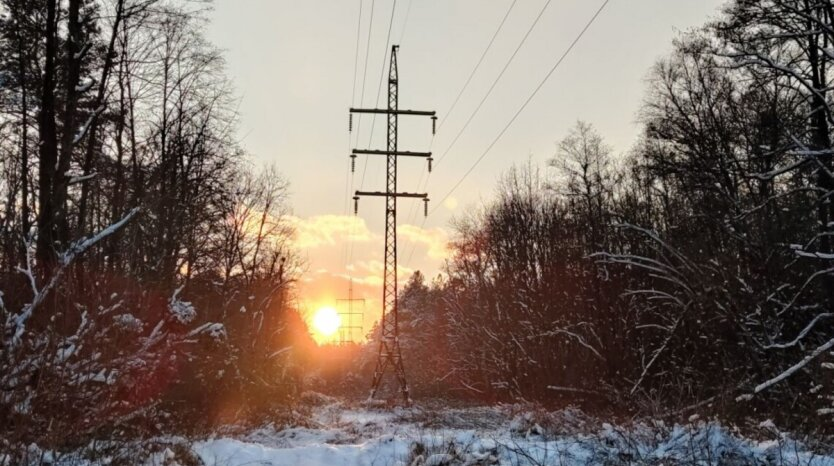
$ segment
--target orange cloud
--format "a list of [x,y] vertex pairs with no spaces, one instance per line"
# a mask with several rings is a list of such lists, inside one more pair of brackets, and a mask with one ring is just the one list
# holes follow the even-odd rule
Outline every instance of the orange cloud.
[[447,231],[441,228],[425,229],[412,225],[400,225],[398,231],[399,235],[404,239],[418,245],[422,245],[427,248],[429,257],[436,260],[443,260],[449,257],[449,239]]
[[[383,287],[384,265],[381,261],[372,260],[368,261],[358,261],[348,265],[346,270],[350,273],[350,277],[354,282],[370,286],[379,287]],[[406,282],[409,277],[413,274],[415,270],[398,264],[397,269],[399,283],[402,284]]]
[[320,247],[338,245],[348,241],[361,242],[371,242],[374,238],[362,217],[337,215],[322,215],[306,218],[290,217],[289,221],[296,231],[294,245],[301,249],[312,249]]
[[[294,246],[306,256],[308,268],[298,284],[297,297],[299,304],[308,320],[317,309],[329,306],[339,309],[340,301],[348,296],[348,291],[352,283],[354,297],[365,300],[363,327],[367,332],[381,315],[382,304],[381,300],[384,270],[383,256],[384,238],[381,234],[370,231],[362,217],[335,215],[322,215],[308,218],[291,217],[289,221],[296,231]],[[439,265],[449,254],[448,248],[449,234],[442,228],[425,229],[412,225],[399,225],[398,232],[401,244],[398,271],[399,287],[403,286],[415,271],[419,269],[430,276],[434,276]]]

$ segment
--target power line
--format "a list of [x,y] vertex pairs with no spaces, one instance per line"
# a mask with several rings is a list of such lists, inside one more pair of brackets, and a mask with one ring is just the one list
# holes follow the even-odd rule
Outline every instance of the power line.
[[[356,37],[355,54],[352,91],[351,98],[351,106],[355,106],[357,79],[358,81],[358,71],[359,53],[362,18],[362,9],[364,0],[359,0],[359,11],[357,23]],[[347,177],[346,175],[346,193],[349,193],[350,185],[349,180],[352,178],[349,166]],[[346,195],[343,215],[347,215],[349,202],[348,201],[349,196]],[[348,151],[350,151],[351,142],[351,136],[349,132],[348,137]]]
[[[543,6],[512,54],[507,61],[498,75],[494,80],[492,84],[475,109],[450,144],[437,160],[434,165],[436,166],[441,162],[451,150],[465,131],[471,122],[478,113],[495,88],[502,77],[512,63],[550,4],[552,0],[548,0]],[[517,0],[514,0],[509,7],[476,65],[473,69],[449,110],[440,123],[441,128],[452,112],[482,63],[484,59],[504,25],[515,5]],[[420,189],[427,187],[431,174],[421,174],[421,178],[418,182],[418,188],[425,177],[425,184]],[[416,214],[416,209],[412,208],[409,216],[410,222]]]
[[[359,0],[359,10],[357,23],[353,83],[351,98],[351,106],[355,106],[356,91],[358,76],[358,66],[361,35],[362,13],[364,0]],[[345,202],[343,212],[343,217],[348,215],[350,192],[353,188],[354,182],[354,173],[352,169],[352,163],[349,163],[345,181]],[[352,248],[353,237],[352,233],[345,246],[344,257],[344,267],[347,269],[349,249]],[[348,146],[347,150],[351,151],[352,139],[350,132],[348,135]]]
[[406,28],[410,15],[411,8],[413,1],[414,0],[409,0],[407,6],[406,13],[401,32],[400,37],[398,44],[402,45],[406,30]]
[[[518,0],[513,0],[493,34],[490,40],[481,55],[478,61],[468,76],[464,84],[458,93],[451,106],[444,116],[440,123],[439,128],[442,128],[446,121],[453,112],[484,60],[489,51],[497,38],[516,4]],[[417,183],[418,187],[423,186],[422,191],[429,182],[430,172],[423,171]],[[409,215],[409,222],[413,220],[416,215],[417,210],[416,206],[412,206]],[[434,143],[434,137],[431,138],[430,151]],[[422,184],[425,179],[425,185]]]
[[[605,0],[588,22],[535,89],[501,131],[476,161],[463,176],[455,184],[439,202],[428,213],[429,216],[436,212],[451,195],[475,169],[523,111],[568,56],[608,5],[611,0]],[[416,244],[412,248],[406,263],[406,268],[410,265],[416,248]],[[423,229],[428,219],[426,215],[419,228]]]
[[[382,83],[385,73],[385,67],[386,59],[388,56],[388,49],[390,42],[391,32],[396,9],[397,0],[394,0],[392,7],[387,36],[385,49],[385,53],[383,59],[378,91],[375,106],[378,106],[381,90]],[[368,157],[366,157],[363,166],[362,176],[360,182],[360,189],[363,189],[365,181],[368,165]],[[369,147],[372,141],[373,131],[375,124],[376,116],[375,113],[372,120],[371,131],[369,138]],[[349,262],[353,257],[353,244],[351,244],[349,256]],[[369,29],[368,42],[368,51],[370,47],[370,31]],[[369,58],[368,52],[366,52],[366,69],[367,71],[368,56]],[[359,135],[357,131],[356,143],[359,143]],[[364,83],[363,85],[363,96],[364,94]],[[359,117],[361,119],[361,113]]]
[[538,93],[544,85],[572,51],[610,2],[610,0],[604,0],[604,2],[587,23],[574,40],[526,100],[486,149],[469,169],[456,183],[452,188],[428,214],[434,213],[451,195],[474,170],[503,136],[509,128]]
[[[385,73],[385,64],[388,57],[388,50],[390,43],[391,32],[396,9],[397,0],[394,0],[392,7],[385,49],[381,70],[377,96],[375,104],[375,107],[378,107],[380,98],[383,80]],[[365,181],[368,165],[368,158],[365,159],[362,176],[360,182],[360,189],[364,188]],[[372,140],[376,118],[376,114],[374,114],[372,119],[371,132],[370,131],[368,146],[370,147]],[[357,145],[359,140],[357,135]]]
[[482,53],[477,63],[470,73],[462,88],[460,90],[451,106],[444,116],[440,123],[441,129],[445,122],[452,113],[471,81],[483,62],[487,54],[491,48],[518,0],[514,0],[513,1],[503,17],[498,27],[495,31],[486,47]]
[[[372,0],[368,28],[364,59],[365,59],[360,99],[360,103],[364,104],[365,89],[367,78],[368,67],[370,55],[370,47],[373,28],[373,23],[375,7],[375,0]],[[353,239],[355,231],[355,222],[350,228],[349,248],[346,255],[345,266],[347,269],[348,264],[352,259],[355,245]],[[356,140],[358,143],[361,129],[362,116],[361,113],[358,117],[356,135]],[[349,140],[348,152],[352,145]],[[354,182],[351,182],[351,189],[353,189]],[[356,175],[352,175],[353,180]],[[361,16],[360,23],[361,25]]]
[[534,29],[550,4],[553,0],[548,0],[539,12],[534,21],[528,29],[524,36],[486,93],[461,129],[457,134],[451,143],[438,159],[435,165],[438,166],[455,145],[461,136],[468,127],[471,122],[478,113],[495,88]]
[[359,51],[361,31],[362,17],[362,12],[364,0],[359,0],[359,11],[357,23],[356,38],[353,83],[351,101],[352,105],[355,104],[356,85],[357,83],[358,71]]
[[[366,84],[370,50],[371,36],[373,29],[373,24],[375,5],[375,0],[372,0],[366,45],[364,69],[362,83],[360,99],[360,103],[364,104],[365,88]],[[361,128],[362,115],[359,115],[357,123],[356,140],[358,141]]]
[[[385,63],[388,56],[388,50],[390,43],[392,28],[395,15],[397,0],[393,0],[392,7],[385,49],[378,87],[378,90],[375,107],[378,107],[380,97],[385,74]],[[371,129],[371,133],[369,139],[369,147],[371,145],[376,119],[376,114],[373,114]]]

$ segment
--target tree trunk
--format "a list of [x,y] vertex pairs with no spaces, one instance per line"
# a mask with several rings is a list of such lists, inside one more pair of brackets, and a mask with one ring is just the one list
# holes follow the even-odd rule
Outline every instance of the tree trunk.
[[47,275],[54,264],[56,257],[54,245],[55,237],[55,202],[53,190],[53,185],[57,160],[57,132],[55,118],[55,84],[57,43],[56,32],[57,27],[56,20],[57,0],[47,0],[47,22],[45,36],[46,42],[42,88],[41,107],[39,118],[39,203],[37,251],[36,253],[39,265]]
[[79,93],[77,89],[80,72],[80,65],[82,57],[81,26],[79,22],[80,0],[69,0],[68,20],[68,35],[65,50],[66,68],[67,72],[65,85],[66,99],[63,117],[63,130],[57,172],[54,181],[55,220],[57,231],[57,241],[65,248],[69,241],[69,227],[67,217],[69,176],[68,172],[70,168],[73,149],[75,144],[76,122]]
[[[99,122],[99,110],[104,104],[107,86],[114,59],[116,41],[119,29],[123,18],[124,0],[118,0],[116,14],[113,25],[103,68],[94,105],[94,111],[87,136],[88,140],[84,161],[83,170],[84,177],[90,175],[93,171],[95,152],[100,147],[97,141],[97,134]],[[92,180],[82,183],[76,232],[76,237],[83,236],[87,218],[88,200]],[[123,121],[124,117],[122,113],[119,118]]]

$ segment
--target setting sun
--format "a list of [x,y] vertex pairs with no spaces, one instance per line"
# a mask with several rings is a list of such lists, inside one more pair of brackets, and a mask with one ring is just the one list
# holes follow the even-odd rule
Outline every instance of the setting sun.
[[334,335],[339,329],[341,325],[341,317],[335,309],[331,307],[322,307],[314,314],[312,322],[314,330],[322,337],[328,338]]

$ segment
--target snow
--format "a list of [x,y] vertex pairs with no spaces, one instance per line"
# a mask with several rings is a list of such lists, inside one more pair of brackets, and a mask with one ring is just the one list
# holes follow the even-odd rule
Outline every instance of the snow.
[[119,327],[125,330],[133,332],[141,332],[144,326],[144,323],[133,315],[128,313],[113,316],[114,323]]
[[80,143],[89,131],[93,121],[106,109],[104,105],[100,105],[94,112],[90,114],[85,122],[81,128],[75,136],[73,140],[73,145]]
[[75,91],[79,93],[85,93],[91,89],[95,83],[95,80],[91,78],[85,78],[76,86]]
[[[387,435],[360,444],[346,445],[333,445],[317,442],[286,448],[269,447],[227,438],[198,443],[194,449],[205,464],[242,465],[250,464],[315,466],[319,465],[386,464],[387,459],[393,459],[408,452],[409,442]],[[397,464],[392,461],[387,464]]]
[[62,348],[59,348],[55,359],[54,363],[59,364],[63,363],[67,360],[74,354],[76,350],[76,346],[74,344],[70,344]]
[[226,329],[224,325],[219,323],[213,323],[209,322],[204,324],[189,332],[188,336],[191,337],[203,334],[207,335],[214,340],[218,341],[223,340],[227,337]]
[[196,311],[192,303],[180,300],[179,297],[182,287],[181,287],[175,291],[169,301],[169,311],[174,320],[182,324],[187,324],[194,320],[196,316]]
[[70,178],[67,184],[72,185],[84,182],[94,178],[98,176],[98,174],[94,172],[86,175],[82,175],[74,176],[70,177]]
[[[776,464],[783,466],[834,466],[834,457],[815,453],[783,432],[770,420],[760,423],[763,437],[758,439],[745,438],[717,423],[693,415],[685,425],[669,425],[655,419],[623,426],[597,421],[572,408],[548,414],[540,409],[515,406],[452,408],[439,405],[386,410],[360,406],[350,406],[328,397],[321,396],[315,399],[325,402],[313,408],[310,417],[302,417],[304,426],[288,427],[267,426],[234,434],[225,433],[194,441],[180,438],[154,439],[158,444],[168,442],[170,446],[158,448],[143,464],[149,466],[194,464],[196,457],[206,466],[275,465],[330,466],[342,465],[417,466],[510,464],[514,465],[677,464],[721,465]],[[40,451],[33,445],[29,450],[62,458],[55,465],[92,466],[96,464],[82,459],[84,455],[58,455]],[[183,450],[173,444],[188,445],[193,458],[180,457]],[[8,464],[0,454],[0,466]]]
[[[834,466],[834,456],[817,456],[779,432],[771,422],[767,424],[774,438],[757,441],[736,436],[723,426],[691,417],[690,424],[667,427],[661,422],[633,425],[626,428],[604,423],[594,428],[559,434],[547,434],[534,412],[525,412],[512,417],[501,407],[449,409],[401,408],[388,411],[357,407],[345,407],[337,403],[316,408],[313,418],[315,426],[283,429],[265,428],[237,437],[218,437],[197,442],[193,447],[194,453],[207,465],[241,466],[246,465],[295,465],[318,466],[351,465],[384,465],[513,464],[523,465],[650,464],[698,459],[697,464],[766,464],[778,460],[785,465]],[[574,411],[561,414],[565,424],[580,424]]]

